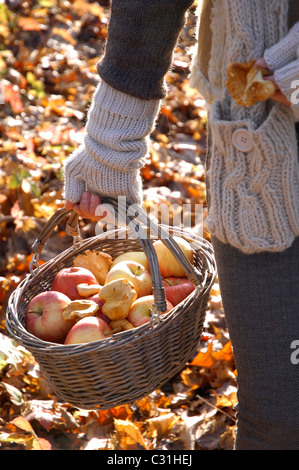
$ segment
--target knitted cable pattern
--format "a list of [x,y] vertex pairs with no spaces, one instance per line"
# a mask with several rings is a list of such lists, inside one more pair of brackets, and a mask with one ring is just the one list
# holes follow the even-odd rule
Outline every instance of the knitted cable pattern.
[[[264,251],[281,251],[288,247],[299,233],[299,171],[293,110],[274,101],[260,102],[249,108],[237,105],[225,88],[222,99],[215,99],[209,110],[209,123],[211,142],[208,152],[207,175],[209,194],[209,211],[206,223],[207,229],[221,241],[232,245],[248,254]],[[224,71],[229,63],[245,61],[263,56],[264,50],[278,43],[285,36],[287,29],[287,2],[250,0],[224,0],[225,24]],[[250,150],[240,148],[234,141],[234,133],[242,128],[252,143]]]
[[[247,254],[264,251],[281,251],[289,246],[299,232],[299,170],[294,126],[292,126],[292,111],[281,104],[276,104],[272,109],[266,121],[259,127],[255,128],[253,122],[249,120],[229,122],[218,118],[223,115],[220,103],[216,101],[212,106],[210,112],[210,125],[212,137],[211,160],[207,174],[210,186],[210,202],[209,213],[206,223],[208,230],[224,243],[229,243]],[[249,152],[244,152],[236,148],[233,143],[233,133],[238,129],[247,129],[252,138],[253,146]],[[278,130],[274,138],[273,132],[276,128]]]

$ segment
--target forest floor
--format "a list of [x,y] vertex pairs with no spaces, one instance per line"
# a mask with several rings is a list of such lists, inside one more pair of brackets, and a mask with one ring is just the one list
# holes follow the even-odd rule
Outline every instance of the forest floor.
[[[144,449],[185,450],[231,450],[234,444],[236,391],[236,374],[234,358],[222,308],[221,296],[217,279],[211,292],[203,334],[197,352],[179,373],[158,390],[134,403],[101,411],[81,410],[63,402],[56,397],[32,355],[10,337],[6,328],[5,314],[9,296],[28,273],[31,256],[31,246],[47,219],[63,206],[63,186],[62,169],[64,160],[82,141],[87,110],[98,81],[96,63],[103,54],[109,18],[109,8],[86,0],[8,0],[0,5],[0,91],[5,101],[0,107],[0,450],[22,450],[41,449],[64,450]],[[206,130],[206,108],[202,97],[189,86],[188,76],[195,35],[195,17],[192,8],[175,52],[172,70],[167,74],[168,94],[164,100],[152,139],[150,153],[143,171],[145,206],[149,212],[158,204],[176,205],[179,213],[187,203],[193,217],[198,207],[203,208],[201,221],[192,218],[194,232],[210,240],[204,225],[206,212],[204,159]],[[42,261],[47,261],[69,247],[72,241],[65,231],[65,224],[61,223],[51,236],[42,254]],[[95,222],[81,219],[80,228],[83,239],[94,235]]]

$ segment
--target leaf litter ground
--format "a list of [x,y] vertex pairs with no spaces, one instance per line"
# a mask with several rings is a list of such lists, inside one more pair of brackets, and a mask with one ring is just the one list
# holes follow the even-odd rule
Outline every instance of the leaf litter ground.
[[[221,295],[217,281],[212,289],[202,339],[195,354],[181,371],[160,389],[134,403],[104,411],[90,411],[77,409],[57,399],[31,354],[10,338],[5,326],[5,312],[9,296],[27,273],[31,257],[31,245],[47,219],[63,206],[62,191],[62,162],[82,141],[87,109],[98,81],[96,63],[103,53],[109,18],[109,8],[104,0],[96,3],[83,0],[8,0],[0,5],[0,79],[2,103],[0,107],[0,369],[0,450],[97,450],[110,449],[133,450],[137,449],[194,450],[232,450],[234,441],[236,392],[236,374],[234,358],[222,308]],[[210,239],[203,222],[206,214],[204,161],[206,129],[206,114],[205,103],[197,92],[189,87],[188,76],[195,32],[195,20],[193,8],[174,54],[173,68],[168,75],[168,94],[162,105],[146,164],[142,171],[146,208],[153,215],[157,203],[173,207],[173,220],[164,220],[163,212],[157,215],[157,220],[171,225],[183,211],[183,206],[189,208],[193,231]],[[65,226],[62,222],[49,238],[42,257],[44,262],[66,249],[72,242],[65,232]],[[85,238],[94,235],[95,223],[83,219],[80,223],[81,235]],[[196,209],[202,207],[203,223],[196,218]]]

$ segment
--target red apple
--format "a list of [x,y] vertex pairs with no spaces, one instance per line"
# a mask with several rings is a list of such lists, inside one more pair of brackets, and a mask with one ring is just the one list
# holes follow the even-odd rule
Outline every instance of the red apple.
[[130,260],[126,260],[118,263],[113,267],[109,271],[104,284],[108,284],[109,282],[121,279],[125,279],[129,281],[133,284],[135,290],[138,297],[146,296],[152,293],[152,281],[151,276],[148,270],[141,264]]
[[[176,259],[172,253],[164,244],[162,240],[158,240],[153,243],[153,245],[157,255],[160,271],[163,278],[176,277],[186,277],[186,273],[184,269],[181,265]],[[174,236],[174,240],[176,241],[191,263],[193,262],[193,251],[191,246],[189,242],[183,238]]]
[[95,314],[95,316],[100,318],[104,320],[105,321],[109,324],[111,320],[102,312],[102,309],[103,303],[99,297],[98,293],[93,295],[88,298],[88,299],[93,301],[97,303],[99,305],[99,309]]
[[109,334],[113,331],[108,324],[102,319],[94,316],[91,316],[80,319],[70,330],[65,339],[65,344],[67,345],[81,343],[88,343],[99,340],[107,338]]
[[52,290],[61,292],[68,296],[72,300],[82,299],[83,297],[79,295],[78,291],[76,286],[83,283],[92,284],[98,284],[98,280],[92,272],[85,268],[77,267],[62,268],[56,275],[53,282],[52,286]]
[[184,278],[170,277],[172,278],[164,279],[162,280],[167,300],[174,306],[178,304],[188,296],[192,292],[195,290],[195,285],[190,281]]
[[[152,313],[153,305],[155,301],[153,294],[147,296],[141,297],[135,301],[132,305],[130,309],[129,314],[126,319],[135,327],[140,326],[150,321]],[[173,305],[167,300],[167,311],[160,313],[166,313],[172,309]]]
[[148,266],[147,257],[145,253],[141,251],[129,251],[122,254],[115,258],[111,266],[111,268],[120,262],[129,260],[142,264],[148,271]]
[[28,304],[25,314],[25,327],[30,333],[45,341],[56,342],[63,342],[68,332],[74,324],[74,320],[65,320],[62,315],[65,307],[71,302],[70,298],[61,292],[51,291],[45,291],[35,296]]

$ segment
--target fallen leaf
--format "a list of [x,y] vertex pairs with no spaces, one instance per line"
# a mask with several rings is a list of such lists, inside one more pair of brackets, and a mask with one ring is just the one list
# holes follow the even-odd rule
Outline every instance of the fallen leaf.
[[148,425],[148,437],[161,439],[165,436],[172,427],[180,420],[179,416],[175,415],[175,413],[166,413],[154,418],[147,419],[146,422]]
[[116,432],[117,442],[120,449],[125,450],[147,450],[147,446],[145,442],[141,432],[137,425],[130,421],[126,420],[114,419],[114,424]]
[[18,91],[15,86],[11,85],[4,84],[3,89],[4,87],[4,102],[10,104],[13,112],[17,114],[21,113],[24,109],[24,107],[19,95]]
[[40,31],[44,29],[47,29],[47,26],[43,24],[40,23],[33,18],[27,17],[20,17],[18,21],[19,27],[23,29],[25,31]]
[[231,341],[228,341],[222,349],[218,351],[213,351],[213,342],[208,343],[207,352],[199,352],[196,356],[191,362],[190,365],[201,367],[211,368],[219,361],[223,361],[228,362],[232,361],[234,357],[232,349]]
[[19,389],[8,383],[3,382],[0,384],[0,388],[4,388],[9,395],[11,402],[16,405],[19,406],[23,403],[23,395],[21,391]]
[[20,416],[15,418],[8,423],[7,428],[14,429],[14,427],[24,432],[23,434],[17,433],[13,433],[9,435],[8,440],[11,442],[16,442],[25,445],[27,450],[51,450],[51,446],[50,442],[43,438],[39,438],[35,433],[29,421],[24,418]]

